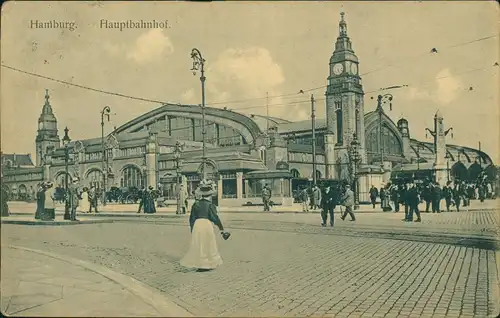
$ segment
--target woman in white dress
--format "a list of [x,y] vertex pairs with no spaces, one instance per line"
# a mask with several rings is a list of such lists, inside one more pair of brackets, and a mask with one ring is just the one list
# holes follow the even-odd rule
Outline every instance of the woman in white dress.
[[89,213],[90,209],[90,204],[88,194],[88,188],[86,187],[84,187],[82,191],[81,198],[80,202],[79,207],[80,212],[85,213]]
[[197,191],[201,198],[193,204],[190,215],[191,241],[189,249],[186,255],[181,259],[180,264],[185,267],[190,268],[194,268],[198,271],[206,271],[214,269],[223,263],[222,259],[218,251],[215,234],[212,223],[218,227],[223,238],[226,239],[231,235],[227,232],[224,232],[223,226],[218,216],[216,207],[210,200],[214,192],[213,187],[210,183],[202,182]]

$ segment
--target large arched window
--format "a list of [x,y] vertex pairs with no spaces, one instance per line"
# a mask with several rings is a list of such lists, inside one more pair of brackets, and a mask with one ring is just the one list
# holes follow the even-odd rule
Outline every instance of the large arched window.
[[101,189],[103,186],[103,175],[101,171],[96,169],[91,171],[87,174],[86,180],[87,180],[90,187],[94,186],[97,189]]
[[470,181],[476,181],[483,170],[481,166],[481,165],[476,162],[470,166],[468,170],[469,178]]
[[468,180],[468,173],[467,169],[463,163],[461,162],[456,162],[451,168],[451,176],[456,180],[464,181]]
[[[398,138],[392,130],[383,124],[382,129],[381,147],[384,153],[385,154],[402,155],[402,146]],[[380,136],[378,135],[379,129],[374,129],[369,133],[368,140],[369,141],[366,145],[368,153],[375,154],[380,154],[379,144],[379,140]]]
[[145,186],[144,177],[141,171],[138,167],[134,166],[127,166],[127,167],[123,169],[122,173],[121,182],[120,180],[121,187],[135,187],[140,188],[144,186]]

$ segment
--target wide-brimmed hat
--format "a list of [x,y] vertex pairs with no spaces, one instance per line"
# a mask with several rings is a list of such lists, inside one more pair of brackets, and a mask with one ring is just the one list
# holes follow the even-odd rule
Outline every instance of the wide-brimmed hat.
[[72,182],[78,182],[79,180],[79,178],[77,177],[73,177],[72,180]]
[[48,187],[52,187],[53,186],[53,182],[47,181],[49,182],[45,182],[45,186]]
[[210,196],[212,196],[213,195],[215,191],[214,190],[213,183],[210,181],[205,181],[205,180],[201,182],[200,183],[199,187],[195,190],[195,194],[196,193],[203,197]]

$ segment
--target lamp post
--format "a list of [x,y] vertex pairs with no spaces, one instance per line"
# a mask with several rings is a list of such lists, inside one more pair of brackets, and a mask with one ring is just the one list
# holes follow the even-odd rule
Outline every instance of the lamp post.
[[69,149],[68,147],[71,140],[68,134],[69,130],[67,127],[64,130],[65,134],[62,140],[63,146],[64,146],[64,150],[65,158],[64,156],[65,166],[65,199],[66,197],[65,203],[65,207],[64,220],[70,220],[69,202],[68,189],[68,169],[69,153]]
[[180,193],[180,186],[181,182],[180,177],[180,160],[182,149],[182,145],[178,140],[175,145],[174,152],[174,157],[176,164],[176,175],[177,195],[177,207],[176,214],[181,214],[181,206],[178,198]]
[[359,209],[359,196],[358,163],[359,163],[361,158],[360,157],[359,148],[360,144],[357,138],[356,134],[354,134],[353,139],[350,144],[349,155],[352,166],[353,187],[355,198],[354,197],[355,201],[354,209]]
[[377,111],[379,115],[379,134],[377,142],[378,144],[378,148],[381,154],[381,163],[382,167],[383,165],[384,157],[383,159],[384,153],[382,143],[382,115],[384,111],[383,110],[383,105],[389,103],[389,108],[392,112],[392,103],[393,95],[389,93],[382,95],[378,95],[377,100]]
[[314,187],[317,183],[316,164],[316,144],[315,123],[315,102],[314,95],[311,95],[311,115],[312,135],[312,153],[313,159],[312,157],[313,171],[313,185]]
[[106,204],[106,176],[108,171],[106,163],[106,149],[104,139],[104,117],[108,117],[107,118],[108,123],[110,119],[110,114],[111,110],[109,106],[106,106],[102,109],[101,114],[101,134],[102,156],[102,164],[103,186],[103,190],[102,199],[104,207]]
[[201,52],[197,49],[193,48],[191,53],[191,57],[193,60],[193,65],[191,70],[193,71],[193,75],[196,75],[196,71],[200,70],[201,74],[200,78],[201,84],[201,88],[202,102],[201,106],[202,110],[202,170],[203,180],[205,180],[207,175],[206,172],[206,152],[205,137],[206,133],[205,128],[205,82],[206,78],[204,74],[204,67],[205,61],[202,56]]
[[447,169],[447,180],[449,183],[450,179],[450,171],[449,164],[450,156],[448,152],[446,152],[445,159],[446,159]]

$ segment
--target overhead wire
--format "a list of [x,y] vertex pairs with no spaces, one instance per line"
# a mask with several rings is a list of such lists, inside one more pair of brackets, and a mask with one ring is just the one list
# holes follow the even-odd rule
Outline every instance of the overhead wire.
[[[1,66],[24,74],[49,80],[63,84],[101,93],[115,96],[125,98],[161,104],[180,104],[173,102],[168,102],[146,98],[132,96],[108,91],[74,83],[67,81],[61,80],[35,73],[22,70],[2,63]],[[267,97],[257,97],[231,101],[224,101],[211,103],[207,103],[206,106],[239,103],[258,100],[263,100]],[[498,37],[498,33],[494,35],[487,36],[445,47],[444,48],[454,48]],[[364,76],[372,73],[377,72],[400,63],[393,63],[361,74],[359,76]],[[290,93],[272,96],[268,98],[291,98],[295,97],[300,93]],[[300,90],[301,93],[304,93],[318,90],[326,87],[329,85],[323,85],[317,87]],[[425,53],[421,53],[410,58],[412,59],[429,54],[429,52]]]

